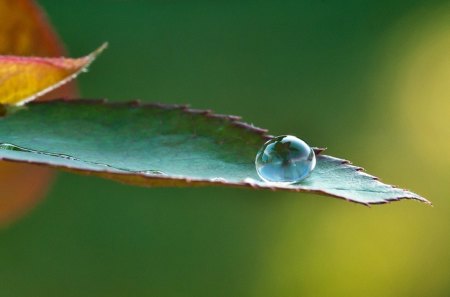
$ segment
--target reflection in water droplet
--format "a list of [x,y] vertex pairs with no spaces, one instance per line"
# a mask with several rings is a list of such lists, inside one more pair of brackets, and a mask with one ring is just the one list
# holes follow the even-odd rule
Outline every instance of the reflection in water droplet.
[[264,144],[257,154],[255,162],[257,173],[264,181],[269,182],[281,183],[288,184],[297,183],[306,178],[315,167],[316,161],[314,151],[303,141],[294,136],[288,136],[275,137]]

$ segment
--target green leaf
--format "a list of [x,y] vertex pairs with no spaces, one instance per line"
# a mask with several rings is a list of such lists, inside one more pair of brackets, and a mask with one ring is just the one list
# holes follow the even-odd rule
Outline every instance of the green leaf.
[[414,193],[384,184],[344,160],[320,154],[322,150],[316,148],[317,164],[311,175],[301,183],[289,186],[276,186],[260,180],[256,173],[254,163],[255,155],[263,143],[271,138],[264,130],[239,121],[239,117],[213,114],[209,111],[189,109],[185,106],[153,104],[142,105],[138,102],[120,103],[81,100],[71,101],[58,100],[50,102],[36,102],[10,112],[0,119],[0,159],[19,162],[29,162],[86,174],[91,174],[133,184],[151,186],[180,186],[213,185],[262,188],[323,194],[365,204],[383,203],[404,198],[414,199],[429,203],[426,199]]

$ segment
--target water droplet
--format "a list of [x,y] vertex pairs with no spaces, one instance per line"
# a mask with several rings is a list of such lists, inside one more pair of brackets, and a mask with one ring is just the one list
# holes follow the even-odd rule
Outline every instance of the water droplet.
[[285,135],[276,137],[266,142],[262,147],[257,154],[255,162],[257,174],[265,181],[270,182],[289,184],[297,183],[306,178],[314,168],[316,163],[316,159],[313,149],[308,146],[304,141],[294,136]]

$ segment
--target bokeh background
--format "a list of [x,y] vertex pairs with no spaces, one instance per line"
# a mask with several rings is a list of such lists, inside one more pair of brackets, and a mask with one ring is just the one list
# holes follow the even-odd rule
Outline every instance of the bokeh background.
[[106,40],[111,46],[78,81],[84,98],[135,99],[173,103],[189,103],[196,108],[210,108],[220,113],[242,115],[246,121],[268,128],[272,134],[294,134],[317,146],[327,146],[329,154],[349,159],[386,181],[408,188],[432,200],[434,208],[410,200],[369,208],[335,199],[312,195],[218,188],[137,188],[91,177],[60,173],[47,198],[22,220],[0,231],[0,297],[23,297],[208,296],[450,296],[450,1],[425,0],[395,1],[244,1],[160,1],[90,0],[67,1],[40,0],[73,56],[85,55]]

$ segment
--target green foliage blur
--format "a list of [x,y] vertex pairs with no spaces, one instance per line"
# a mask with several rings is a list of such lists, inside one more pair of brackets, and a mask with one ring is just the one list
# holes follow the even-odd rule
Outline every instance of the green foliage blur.
[[188,103],[197,108],[209,108],[219,113],[243,115],[244,120],[269,129],[272,134],[293,134],[316,146],[327,146],[329,154],[349,159],[386,181],[412,190],[431,200],[435,206],[431,207],[412,201],[405,201],[369,208],[339,200],[314,195],[219,188],[139,188],[91,177],[60,173],[48,196],[31,214],[0,232],[0,297],[22,297],[209,296],[287,296],[450,296],[450,153],[450,4],[447,0],[377,1],[231,1],[187,1],[89,0],[67,1],[40,0],[73,56],[82,56],[107,40],[111,46],[78,81],[84,98],[137,99],[170,103]]

